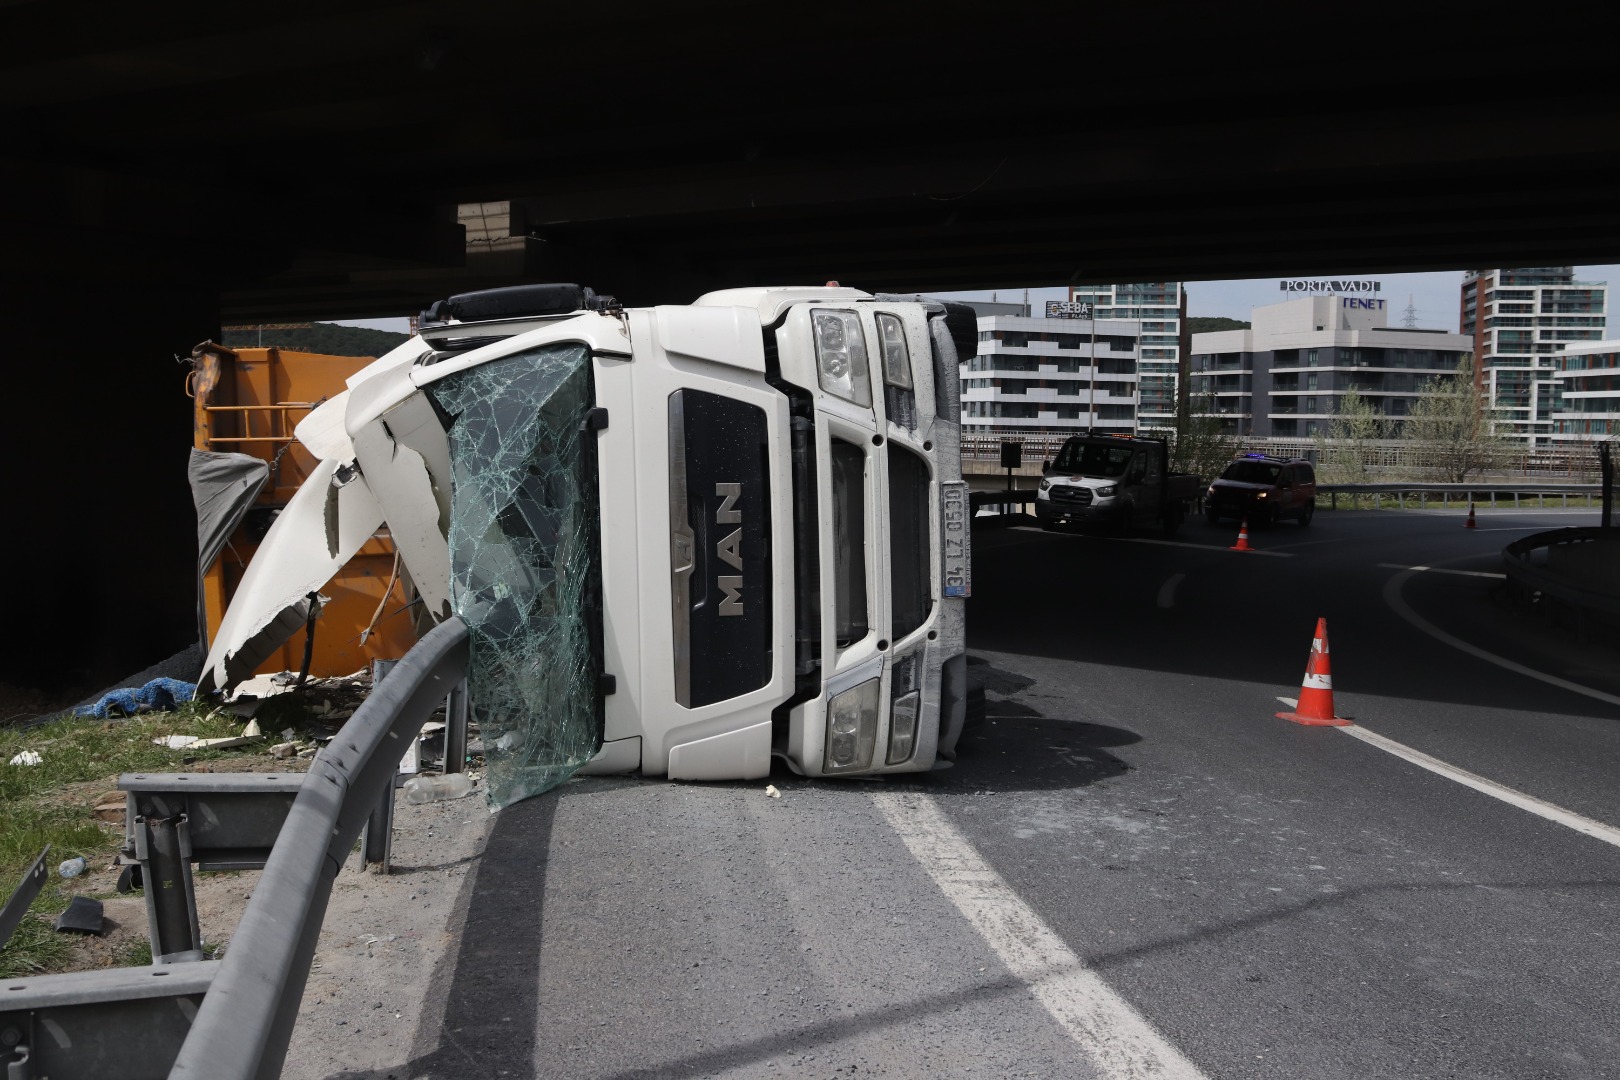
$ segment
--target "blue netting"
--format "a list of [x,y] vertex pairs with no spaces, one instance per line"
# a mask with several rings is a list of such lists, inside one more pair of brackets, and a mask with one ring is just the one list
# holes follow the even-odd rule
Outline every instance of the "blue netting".
[[177,704],[192,700],[196,689],[195,684],[171,678],[156,678],[137,688],[120,689],[108,693],[95,703],[75,709],[75,714],[103,719],[118,715],[129,716],[146,711],[167,711]]

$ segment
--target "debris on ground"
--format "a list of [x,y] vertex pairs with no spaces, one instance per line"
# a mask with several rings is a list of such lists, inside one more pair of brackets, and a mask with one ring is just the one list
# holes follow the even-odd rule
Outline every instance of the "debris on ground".
[[778,799],[782,798],[782,792],[773,785],[768,784],[765,789],[765,793],[768,797]]
[[82,706],[74,710],[75,715],[107,719],[117,716],[131,716],[150,711],[167,711],[182,703],[191,701],[195,694],[195,684],[172,678],[161,677],[152,680],[140,687],[112,690],[92,705]]
[[298,742],[288,741],[270,747],[267,752],[272,756],[279,759],[286,759],[296,756],[300,748]]
[[103,902],[81,895],[73,897],[68,907],[56,920],[54,926],[57,931],[100,935],[104,928]]
[[10,764],[14,766],[35,766],[40,764],[42,760],[41,756],[37,752],[30,750],[25,750],[10,758]]
[[92,809],[93,816],[100,820],[115,823],[121,823],[125,820],[127,800],[123,793],[110,793],[103,796]]
[[171,749],[222,749],[246,745],[259,741],[257,735],[247,735],[232,737],[206,738],[186,735],[166,735],[152,740],[155,745],[165,746]]

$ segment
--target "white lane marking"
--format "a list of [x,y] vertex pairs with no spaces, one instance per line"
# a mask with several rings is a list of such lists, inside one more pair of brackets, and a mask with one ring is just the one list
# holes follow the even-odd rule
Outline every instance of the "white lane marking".
[[1168,609],[1173,607],[1175,590],[1179,583],[1185,579],[1186,573],[1175,573],[1162,584],[1157,597],[1157,606],[1162,609]]
[[1288,706],[1288,707],[1297,709],[1298,703],[1297,697],[1276,696],[1276,700]]
[[[1118,542],[1180,547],[1213,552],[1229,550],[1229,546],[1137,537],[1128,537],[1092,535],[1085,539],[1104,540]],[[1251,548],[1245,554],[1261,555],[1277,557],[1293,557],[1291,553],[1273,550],[1266,550]],[[1012,526],[1010,530],[1019,531],[1045,532],[1037,526]]]
[[1620,705],[1620,697],[1546,673],[1497,655],[1455,637],[1426,621],[1408,606],[1401,595],[1403,584],[1421,570],[1412,569],[1392,576],[1383,589],[1383,599],[1396,613],[1416,628],[1441,642],[1500,667],[1594,699]]
[[927,873],[1005,963],[1089,1057],[1099,1075],[1107,1080],[1202,1080],[1204,1074],[1134,1008],[1088,968],[988,864],[946,818],[931,797],[922,794],[876,793],[873,801]]
[[1437,774],[1504,802],[1620,848],[1620,829],[1586,817],[1541,799],[1523,793],[1457,767],[1359,726],[1352,724],[1338,729],[1349,735]]
[[1442,568],[1419,565],[1413,565],[1389,563],[1378,563],[1377,567],[1403,570],[1422,571],[1460,576],[1465,576],[1496,579],[1505,579],[1507,575],[1503,573],[1472,571]]

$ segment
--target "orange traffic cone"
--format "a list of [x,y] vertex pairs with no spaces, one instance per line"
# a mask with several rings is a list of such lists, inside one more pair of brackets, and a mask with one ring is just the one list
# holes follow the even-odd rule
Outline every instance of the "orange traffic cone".
[[1477,528],[1474,505],[1471,500],[1468,515],[1465,524],[1465,528],[1472,529]]
[[1240,531],[1236,542],[1229,550],[1244,551],[1252,550],[1249,542],[1246,516],[1241,520]]
[[1335,716],[1333,700],[1328,641],[1325,618],[1319,618],[1295,712],[1281,712],[1274,714],[1279,718],[1310,726],[1348,726],[1350,720]]

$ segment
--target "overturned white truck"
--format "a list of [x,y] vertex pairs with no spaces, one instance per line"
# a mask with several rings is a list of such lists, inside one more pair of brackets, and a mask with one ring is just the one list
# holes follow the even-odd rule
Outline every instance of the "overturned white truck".
[[764,777],[774,754],[800,774],[823,777],[926,770],[953,754],[965,713],[964,601],[969,591],[969,498],[959,470],[958,342],[971,351],[976,333],[972,310],[920,297],[876,296],[848,288],[753,288],[710,293],[691,305],[625,309],[579,285],[502,288],[450,297],[422,314],[418,336],[362,370],[298,426],[297,437],[322,463],[271,527],[239,586],[206,661],[202,690],[235,685],[308,618],[320,588],[367,538],[386,527],[427,623],[458,615],[471,629],[470,692],[497,805],[540,791],[578,771],[643,773],[697,781]]

